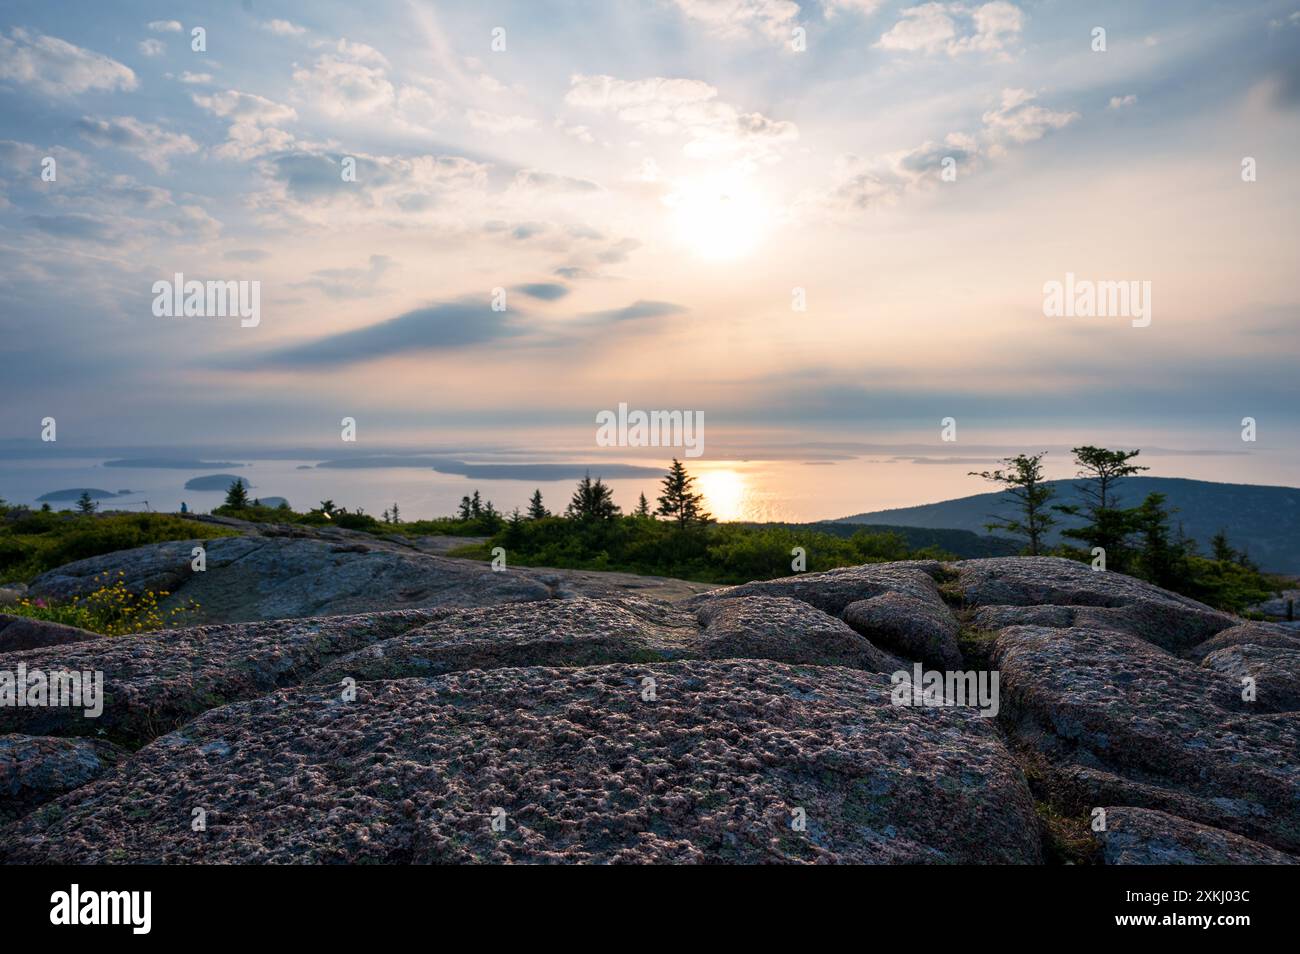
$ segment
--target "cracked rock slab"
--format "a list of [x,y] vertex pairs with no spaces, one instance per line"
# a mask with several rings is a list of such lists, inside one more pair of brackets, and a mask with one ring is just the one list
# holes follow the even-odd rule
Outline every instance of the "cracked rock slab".
[[[690,661],[651,665],[506,669],[360,684],[356,702],[341,702],[331,693],[303,687],[214,710],[136,753],[119,771],[60,799],[58,819],[30,817],[0,832],[0,859],[8,863],[521,862],[862,862],[1031,863],[1041,861],[1033,805],[1021,774],[989,723],[966,710],[894,707],[886,677],[843,668],[794,666],[766,661]],[[207,811],[207,832],[192,832],[189,819],[195,806]]]
[[1300,724],[1292,715],[1273,713],[1242,700],[1238,681],[1171,655],[1131,634],[1083,628],[1059,629],[1023,626],[1004,629],[994,643],[994,661],[1001,674],[1004,718],[1019,741],[1044,753],[1052,762],[1101,770],[1125,801],[1151,799],[1146,789],[1166,790],[1177,797],[1190,819],[1223,826],[1292,852],[1300,845]]
[[471,669],[494,669],[523,666],[585,666],[621,662],[663,662],[691,655],[687,648],[697,629],[691,615],[668,607],[634,599],[598,601],[580,598],[537,601],[497,607],[438,612],[436,619],[409,632],[346,655],[323,668],[309,680],[316,684],[338,683],[346,677],[361,681],[438,675]]
[[31,735],[96,736],[133,748],[167,732],[201,712],[233,701],[262,695],[299,682],[334,658],[428,622],[434,611],[406,610],[388,613],[196,627],[8,653],[3,656],[3,668],[15,672],[20,664],[32,670],[103,673],[103,712],[96,717],[86,716],[82,707],[0,707],[0,732],[17,732]]
[[1100,844],[1104,863],[1110,865],[1264,865],[1297,864],[1300,859],[1228,831],[1210,827],[1159,811],[1130,807],[1106,808],[1106,830],[1092,833]]

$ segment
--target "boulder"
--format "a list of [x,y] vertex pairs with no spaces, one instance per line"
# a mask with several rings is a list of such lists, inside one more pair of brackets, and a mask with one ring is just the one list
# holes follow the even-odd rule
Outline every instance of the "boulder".
[[1236,618],[1182,596],[1117,572],[1092,570],[1091,565],[1060,558],[1015,557],[958,562],[958,581],[967,605],[977,608],[976,623],[987,628],[1010,625],[1089,626],[1130,633],[1172,652],[1181,652],[1240,622]]
[[719,589],[689,601],[694,606],[712,599],[757,596],[785,597],[802,601],[834,616],[839,616],[849,604],[889,592],[915,590],[919,574],[939,579],[944,573],[944,564],[933,560],[870,564],[745,584]]
[[1201,666],[1228,677],[1235,683],[1240,691],[1247,686],[1246,679],[1252,680],[1257,704],[1261,711],[1276,712],[1300,712],[1300,649],[1277,646],[1262,646],[1246,643],[1221,648],[1211,653],[1202,660]]

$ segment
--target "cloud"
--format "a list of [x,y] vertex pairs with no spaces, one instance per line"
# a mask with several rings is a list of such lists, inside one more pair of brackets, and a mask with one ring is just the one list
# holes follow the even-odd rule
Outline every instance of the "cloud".
[[602,189],[598,184],[590,180],[549,173],[531,169],[524,169],[517,173],[512,184],[512,189],[525,190],[536,190],[548,192],[597,192]]
[[114,146],[130,153],[160,172],[166,172],[172,157],[196,153],[200,147],[187,135],[169,132],[156,125],[145,123],[133,117],[126,116],[104,119],[83,116],[75,125],[82,137],[99,146]]
[[373,295],[383,274],[393,267],[392,258],[382,255],[370,255],[368,268],[331,268],[314,271],[308,281],[296,283],[291,287],[314,287],[330,298],[337,300],[358,299]]
[[945,53],[954,57],[969,52],[1004,53],[1006,44],[1016,41],[1023,29],[1024,13],[1015,5],[1004,0],[995,0],[975,8],[961,3],[927,3],[902,10],[899,19],[890,30],[883,34],[875,46],[882,49],[901,52]]
[[892,205],[909,193],[932,186],[939,181],[944,159],[951,158],[963,174],[969,174],[980,153],[980,147],[974,137],[961,133],[950,133],[942,143],[927,141],[916,148],[867,159],[851,155],[843,157],[838,162],[838,182],[829,196],[832,207],[850,210],[863,210]]
[[850,155],[842,157],[837,164],[836,182],[821,202],[832,210],[858,211],[891,206],[910,194],[934,187],[939,182],[944,160],[950,157],[955,164],[954,171],[963,176],[977,170],[984,159],[997,159],[1006,154],[1009,144],[1021,145],[1041,139],[1047,132],[1062,128],[1079,118],[1078,112],[1058,111],[1034,104],[1035,94],[1022,89],[1004,89],[997,109],[986,111],[982,118],[984,125],[980,138],[964,133],[949,133],[941,144],[928,141],[912,149],[866,158]]
[[323,54],[309,67],[296,66],[292,75],[298,98],[325,115],[337,119],[353,119],[359,115],[377,117],[416,131],[427,131],[429,125],[445,113],[441,85],[428,77],[411,76],[409,83],[398,86],[389,78],[390,62],[380,51],[363,43],[353,43],[344,38],[337,41],[328,53]]
[[751,32],[757,32],[773,39],[789,39],[801,8],[792,0],[671,0],[686,17],[705,24],[711,31],[723,36],[742,36]]
[[188,71],[183,71],[179,77],[179,81],[184,84],[191,85],[210,84],[213,80],[212,74],[208,73],[195,73]]
[[638,300],[632,304],[621,308],[589,313],[582,316],[582,320],[592,323],[609,324],[672,316],[686,313],[687,309],[683,306],[671,302],[648,300]]
[[656,77],[632,81],[620,80],[608,75],[577,75],[572,76],[565,102],[571,106],[609,113],[647,133],[685,137],[684,154],[701,158],[732,158],[767,161],[777,158],[778,148],[798,139],[798,130],[793,122],[773,120],[756,112],[744,113],[717,98],[717,88],[698,80]]
[[527,283],[515,286],[511,290],[540,300],[549,301],[557,300],[569,294],[570,288],[560,283],[548,282],[544,283]]
[[30,86],[47,95],[61,97],[74,95],[93,90],[133,90],[139,85],[132,69],[109,57],[81,48],[58,38],[40,34],[33,35],[20,28],[12,28],[8,37],[0,34],[0,78]]
[[1039,140],[1049,131],[1063,128],[1080,117],[1077,112],[1056,111],[1031,103],[1037,96],[1024,89],[1003,89],[1000,107],[983,114],[983,121],[991,137],[995,139],[1007,139],[1020,144]]
[[184,29],[182,25],[179,21],[173,20],[156,20],[148,23],[147,27],[150,31],[159,33],[174,32],[180,32]]
[[231,89],[207,96],[193,93],[192,98],[196,104],[219,117],[235,121],[274,125],[296,119],[298,113],[291,107],[260,96]]
[[283,19],[272,19],[261,24],[262,29],[279,36],[298,36],[305,33],[306,29],[291,22]]
[[28,225],[40,232],[59,238],[89,241],[108,241],[115,235],[107,219],[80,213],[67,213],[55,215],[30,215],[25,220]]
[[873,13],[883,5],[884,0],[823,0],[823,5],[828,17],[832,17],[838,13],[847,11],[865,16]]
[[140,42],[137,47],[141,54],[147,57],[154,57],[162,55],[165,51],[166,47],[161,41],[153,38],[148,38]]
[[271,366],[310,368],[350,364],[414,352],[454,350],[486,344],[521,335],[517,312],[493,312],[486,298],[469,298],[416,309],[380,323],[324,337],[305,344],[292,346],[271,352],[264,361]]
[[1109,100],[1108,109],[1115,110],[1136,104],[1139,98],[1134,94],[1129,94],[1124,96],[1114,96]]
[[467,122],[474,128],[495,135],[500,135],[535,128],[538,120],[518,115],[505,115],[477,109],[468,109],[465,115]]
[[269,259],[271,254],[261,249],[237,249],[228,251],[222,256],[227,260],[252,263],[260,262]]
[[193,94],[192,98],[195,104],[219,117],[231,120],[232,124],[228,129],[227,142],[217,149],[217,154],[224,158],[247,160],[272,152],[282,152],[292,148],[295,141],[293,135],[276,127],[283,123],[298,119],[295,108],[256,95],[231,89],[210,95]]

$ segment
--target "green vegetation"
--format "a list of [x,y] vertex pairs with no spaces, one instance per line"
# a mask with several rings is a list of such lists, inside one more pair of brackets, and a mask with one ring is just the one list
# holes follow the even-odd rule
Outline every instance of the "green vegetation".
[[1056,521],[1047,510],[1048,501],[1054,496],[1054,488],[1044,484],[1041,463],[1046,452],[1031,456],[1024,455],[1003,459],[1009,469],[969,473],[1006,487],[1006,493],[1018,502],[1022,517],[990,522],[985,526],[989,531],[1000,530],[1028,539],[1028,554],[1037,556],[1042,552],[1045,534]]
[[1072,450],[1081,483],[1076,486],[1083,503],[1051,507],[1057,512],[1084,522],[1061,531],[1064,542],[1047,550],[1041,537],[1056,520],[1043,511],[1054,490],[1043,486],[1040,464],[1044,454],[1006,459],[1010,469],[974,474],[1007,486],[1013,515],[988,526],[1025,538],[1027,553],[1061,556],[1140,578],[1223,610],[1240,613],[1248,606],[1267,599],[1284,587],[1283,580],[1262,572],[1246,553],[1231,546],[1223,529],[1213,538],[1211,556],[1200,555],[1197,543],[1173,525],[1173,512],[1167,507],[1165,494],[1151,493],[1136,507],[1119,507],[1115,488],[1124,479],[1148,468],[1130,463],[1141,451],[1114,451],[1089,445]]
[[[508,520],[485,516],[487,507],[480,507],[478,530],[490,539],[452,551],[455,556],[488,560],[493,547],[504,547],[512,564],[582,569],[616,570],[718,583],[739,583],[791,575],[797,561],[809,572],[865,563],[927,558],[950,559],[952,555],[934,548],[912,549],[900,534],[859,529],[837,528],[837,534],[782,526],[753,526],[715,523],[702,507],[702,496],[693,491],[694,480],[676,460],[664,480],[658,507],[653,515],[643,493],[633,514],[624,516],[601,479],[585,476],[579,483],[563,517],[548,515],[539,491],[535,493],[526,518],[517,511]],[[472,504],[466,522],[475,520]]]
[[159,607],[159,600],[168,597],[168,592],[147,590],[138,594],[130,592],[121,578],[124,574],[120,570],[118,578],[112,580],[107,573],[98,578],[99,587],[89,595],[62,602],[24,599],[15,604],[1,607],[6,614],[49,621],[111,636],[129,635],[186,625],[187,619],[199,606],[193,602],[165,611]]
[[27,581],[43,572],[73,561],[158,542],[233,535],[235,531],[164,514],[148,513],[138,514],[58,512],[8,507],[0,500],[0,582]]

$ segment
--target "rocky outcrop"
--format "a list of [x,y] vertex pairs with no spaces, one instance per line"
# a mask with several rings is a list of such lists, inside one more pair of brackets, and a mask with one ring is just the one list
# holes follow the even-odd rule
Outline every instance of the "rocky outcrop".
[[[60,818],[33,817],[6,832],[3,860],[14,862],[706,862],[1036,862],[1040,858],[1031,800],[1019,772],[988,722],[962,710],[896,708],[881,677],[845,669],[738,660],[563,669],[517,668],[363,684],[351,703],[326,690],[293,690],[215,710],[139,752],[117,773],[63,799]],[[204,811],[207,831],[192,831],[193,810]]]
[[[447,605],[317,618],[238,623],[0,653],[0,669],[102,671],[106,699],[98,720],[72,709],[0,708],[0,731],[39,737],[56,752],[108,738],[134,753],[34,811],[29,800],[0,834],[0,862],[796,861],[1031,863],[1062,856],[1058,831],[1086,832],[1096,809],[1105,810],[1107,828],[1081,837],[1105,863],[1289,863],[1300,850],[1300,739],[1291,638],[1121,576],[1062,560],[1029,558],[873,565],[724,588],[671,603],[614,587],[595,596],[544,583],[545,597],[493,601],[539,580],[513,568],[465,594],[427,584]],[[935,705],[898,705],[897,673],[918,666],[943,671],[995,668],[1000,679],[1000,712],[992,719],[941,690]]]
[[[105,574],[121,581],[134,594],[149,590],[171,594],[161,603],[163,609],[186,608],[188,620],[197,623],[226,623],[438,607],[473,607],[578,595],[608,596],[628,591],[657,595],[659,590],[674,597],[710,589],[705,585],[618,574],[520,568],[496,573],[485,563],[447,558],[420,550],[415,544],[333,528],[274,527],[234,522],[244,535],[161,543],[74,562],[35,578],[29,595],[61,600],[86,595],[99,587]],[[204,547],[205,570],[192,570],[194,547]]]

